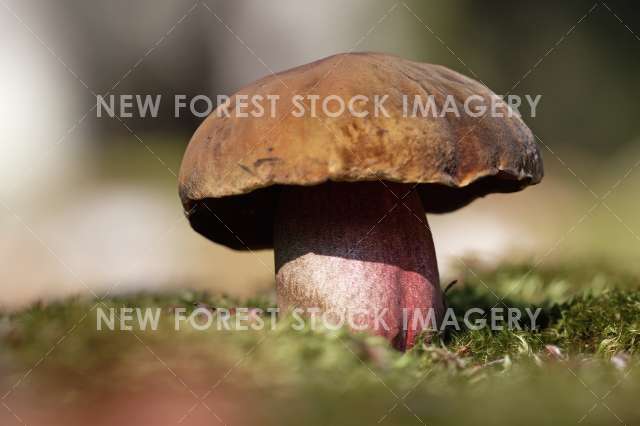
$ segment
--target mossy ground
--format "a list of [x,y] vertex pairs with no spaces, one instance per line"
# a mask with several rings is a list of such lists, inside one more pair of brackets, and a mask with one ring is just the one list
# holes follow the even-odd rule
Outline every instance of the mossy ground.
[[[138,295],[111,297],[96,305],[94,300],[76,299],[43,305],[0,317],[0,370],[4,409],[0,406],[0,424],[38,424],[38,411],[70,412],[124,392],[131,400],[160,391],[167,399],[185,401],[163,417],[164,424],[240,424],[252,423],[297,424],[419,424],[435,425],[484,424],[640,424],[638,351],[640,347],[640,278],[592,263],[536,269],[527,264],[507,265],[491,270],[475,264],[447,294],[448,305],[460,313],[473,306],[487,311],[493,307],[541,307],[539,330],[448,330],[428,345],[420,344],[406,354],[395,353],[380,339],[339,331],[294,331],[291,326],[293,319],[279,319],[277,327],[257,331],[173,329],[175,308],[194,309],[194,303],[215,307],[249,306],[267,308],[274,304],[269,298],[239,301],[227,297],[189,292],[167,295]],[[96,311],[99,307],[162,307],[161,323],[158,331],[96,331]],[[100,418],[104,414],[98,408],[92,414]]]

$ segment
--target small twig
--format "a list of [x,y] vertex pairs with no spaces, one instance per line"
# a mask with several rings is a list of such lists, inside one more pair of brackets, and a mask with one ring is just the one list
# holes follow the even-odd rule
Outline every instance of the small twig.
[[451,282],[445,287],[444,294],[448,294],[447,293],[452,287],[458,283],[458,280],[456,279]]

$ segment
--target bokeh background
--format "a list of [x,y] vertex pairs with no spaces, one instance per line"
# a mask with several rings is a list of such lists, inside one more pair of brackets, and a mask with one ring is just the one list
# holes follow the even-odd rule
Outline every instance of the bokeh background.
[[[456,213],[431,218],[443,276],[455,278],[459,256],[476,257],[487,263],[526,258],[536,265],[573,260],[610,262],[620,269],[638,269],[640,249],[640,104],[640,14],[634,1],[577,2],[379,1],[360,0],[340,1],[257,0],[192,2],[184,0],[93,1],[0,0],[0,139],[0,240],[1,308],[13,308],[38,300],[88,292],[154,290],[180,287],[201,288],[241,295],[270,292],[274,282],[272,252],[238,253],[212,244],[189,229],[178,200],[176,175],[186,144],[201,120],[190,116],[173,119],[170,100],[176,94],[227,94],[260,77],[342,51],[386,51],[419,61],[438,63],[483,81],[498,94],[542,94],[536,117],[525,120],[539,139],[547,174],[542,184],[517,194],[489,196]],[[96,117],[96,94],[163,94],[161,117],[141,119]]]

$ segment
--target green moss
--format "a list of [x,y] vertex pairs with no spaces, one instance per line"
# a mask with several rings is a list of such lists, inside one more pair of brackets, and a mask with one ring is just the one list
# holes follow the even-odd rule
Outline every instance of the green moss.
[[[211,384],[221,380],[264,402],[263,420],[280,424],[322,423],[457,424],[471,423],[574,424],[581,420],[582,424],[617,424],[616,415],[627,425],[640,421],[635,405],[640,386],[637,354],[640,340],[640,282],[635,276],[620,274],[602,267],[575,266],[537,270],[528,265],[509,265],[492,270],[474,264],[474,274],[461,274],[461,282],[447,294],[448,303],[459,315],[471,306],[487,310],[495,306],[542,308],[540,329],[515,331],[447,330],[428,344],[420,344],[404,355],[391,350],[383,339],[340,331],[292,330],[293,318],[281,319],[272,331],[270,318],[264,315],[265,329],[251,331],[174,329],[175,309],[183,307],[190,313],[197,307],[220,307],[251,306],[267,310],[274,302],[267,299],[240,301],[227,297],[188,292],[178,294],[117,296],[97,304],[94,300],[76,299],[36,306],[18,313],[0,316],[0,364],[8,373],[0,384],[9,387],[37,364],[29,380],[58,383],[60,376],[86,390],[135,386],[136,380],[166,373],[167,367],[189,376],[206,377]],[[159,307],[163,313],[158,331],[96,331],[96,308],[124,307]]]

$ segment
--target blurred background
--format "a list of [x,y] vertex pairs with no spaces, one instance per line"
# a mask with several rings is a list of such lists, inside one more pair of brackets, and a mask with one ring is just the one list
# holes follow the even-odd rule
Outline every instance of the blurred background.
[[[539,265],[577,258],[610,262],[626,270],[640,267],[640,104],[640,14],[635,2],[559,2],[395,1],[337,0],[306,2],[295,0],[193,1],[179,0],[48,1],[0,0],[0,139],[0,271],[4,291],[0,293],[0,308],[11,308],[38,300],[86,292],[125,291],[182,287],[222,290],[238,296],[270,291],[274,285],[272,252],[238,253],[210,243],[189,228],[178,200],[176,176],[187,141],[202,119],[187,115],[173,119],[171,98],[177,94],[229,95],[257,78],[342,51],[386,51],[418,61],[439,63],[482,81],[499,94],[543,95],[535,118],[524,118],[538,138],[545,161],[546,176],[542,184],[517,194],[489,196],[456,213],[431,218],[443,277],[455,277],[460,255],[492,262],[522,258]],[[96,117],[96,94],[163,94],[163,105],[158,119]]]

